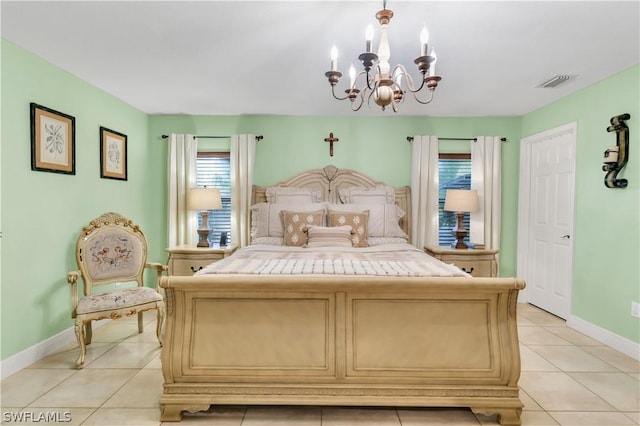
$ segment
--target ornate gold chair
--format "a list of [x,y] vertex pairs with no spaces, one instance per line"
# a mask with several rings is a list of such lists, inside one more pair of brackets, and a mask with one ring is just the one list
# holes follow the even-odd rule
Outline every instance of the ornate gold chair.
[[[156,288],[163,271],[167,271],[167,266],[157,263],[147,263],[147,240],[140,228],[131,221],[117,213],[109,212],[93,220],[82,231],[76,243],[76,258],[79,269],[68,273],[68,281],[71,285],[72,315],[75,320],[75,332],[80,348],[80,354],[76,362],[76,368],[84,367],[86,352],[86,345],[91,343],[92,335],[91,321],[103,319],[117,319],[138,314],[138,333],[143,332],[143,311],[157,309],[157,320],[156,333],[161,346],[162,344],[161,332],[164,316],[164,304],[162,295],[156,289],[143,286],[143,277],[146,267],[155,270]],[[79,298],[77,286],[78,276],[83,280],[83,296]],[[110,285],[108,291],[92,293],[93,287]],[[125,286],[120,283],[133,283],[137,286]]]

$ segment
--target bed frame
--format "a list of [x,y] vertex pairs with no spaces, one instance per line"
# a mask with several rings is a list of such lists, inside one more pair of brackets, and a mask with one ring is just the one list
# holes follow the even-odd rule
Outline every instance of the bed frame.
[[[517,297],[525,282],[515,278],[408,278],[341,276],[274,276],[212,275],[195,277],[175,276],[163,277],[160,284],[166,293],[167,317],[161,359],[165,386],[160,400],[161,421],[181,421],[183,411],[198,412],[216,404],[465,407],[482,414],[496,414],[501,425],[519,425],[523,405],[519,398],[520,359],[516,320]],[[337,202],[338,188],[349,186],[374,186],[377,182],[356,172],[327,167],[302,173],[278,185],[322,189],[326,201]],[[410,188],[396,189],[398,204],[410,215]],[[255,187],[253,201],[265,201],[265,188]],[[410,216],[401,224],[410,236]]]

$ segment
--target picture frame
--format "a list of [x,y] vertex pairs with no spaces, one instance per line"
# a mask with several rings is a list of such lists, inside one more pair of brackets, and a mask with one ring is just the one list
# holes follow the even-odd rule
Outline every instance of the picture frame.
[[31,161],[31,170],[75,175],[75,117],[43,106],[32,102],[30,106]]
[[100,126],[100,177],[106,179],[127,180],[127,136],[119,132]]

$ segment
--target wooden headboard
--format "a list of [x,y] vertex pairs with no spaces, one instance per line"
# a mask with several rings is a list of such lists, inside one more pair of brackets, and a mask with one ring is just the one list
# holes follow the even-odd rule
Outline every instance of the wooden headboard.
[[[322,196],[322,200],[331,203],[340,203],[339,194],[339,189],[356,186],[361,187],[372,187],[385,183],[374,180],[367,176],[353,170],[345,169],[339,169],[332,165],[328,165],[321,169],[311,169],[300,173],[284,181],[278,183],[273,186],[297,187],[308,188],[315,190],[320,190]],[[411,234],[411,194],[409,186],[395,188],[395,194],[396,204],[405,212],[405,216],[400,220],[400,227],[410,238]],[[254,186],[252,193],[252,204],[266,202],[266,187]]]

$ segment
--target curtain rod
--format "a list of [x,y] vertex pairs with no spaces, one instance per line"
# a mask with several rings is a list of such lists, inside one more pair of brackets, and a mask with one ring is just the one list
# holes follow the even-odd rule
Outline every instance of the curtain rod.
[[[192,137],[196,138],[200,138],[217,139],[227,139],[232,137],[230,136],[199,136],[195,135]],[[259,141],[263,139],[263,135],[257,135],[256,138],[257,141]],[[170,136],[169,135],[163,134],[161,138],[166,139]]]
[[[466,141],[471,141],[476,142],[478,138],[438,138],[438,140],[447,140]],[[407,138],[406,138],[408,142],[412,142],[415,138],[411,136],[407,136]],[[504,137],[500,138],[501,142],[505,142],[508,140]]]

